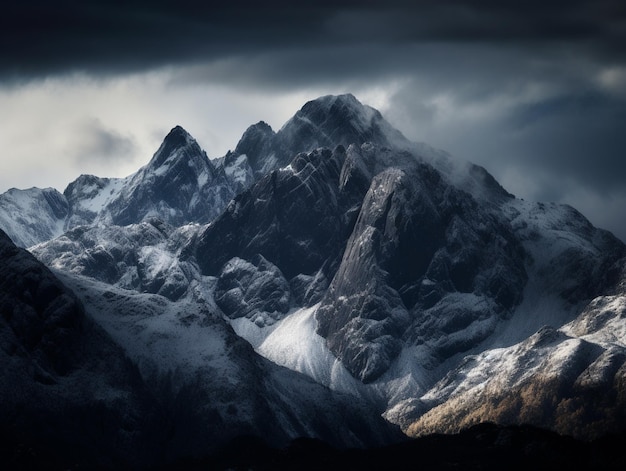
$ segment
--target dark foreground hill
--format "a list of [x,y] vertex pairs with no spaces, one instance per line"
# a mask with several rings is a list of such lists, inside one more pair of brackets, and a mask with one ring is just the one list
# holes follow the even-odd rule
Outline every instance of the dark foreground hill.
[[[183,460],[163,466],[156,466],[150,471],[215,471],[238,470],[261,471],[341,471],[358,470],[362,471],[387,470],[405,471],[422,470],[474,470],[478,471],[579,469],[600,471],[607,470],[622,470],[626,459],[623,447],[626,439],[626,433],[608,435],[593,441],[582,441],[531,426],[500,426],[485,422],[453,435],[434,434],[391,445],[367,449],[337,448],[319,440],[302,438],[293,441],[285,448],[272,447],[260,438],[252,436],[240,436],[216,453],[192,460]],[[42,444],[22,443],[14,437],[0,437],[0,463],[4,469],[42,471],[81,470],[99,470],[92,463],[76,461],[66,455],[59,455]]]

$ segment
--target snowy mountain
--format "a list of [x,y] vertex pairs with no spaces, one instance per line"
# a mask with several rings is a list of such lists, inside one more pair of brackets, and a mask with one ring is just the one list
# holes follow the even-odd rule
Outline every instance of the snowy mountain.
[[232,198],[270,171],[286,166],[297,153],[327,146],[372,143],[388,146],[405,147],[412,145],[374,109],[360,104],[352,95],[325,96],[308,103],[276,133],[263,121],[247,128],[234,151],[211,161],[195,140],[179,125],[172,129],[147,165],[125,178],[104,178],[91,175],[82,175],[67,186],[62,195],[51,189],[11,190],[0,196],[0,225],[18,246],[27,247],[49,240],[77,226],[97,223],[127,226],[155,217],[175,226],[191,223],[207,223],[219,215]]
[[234,164],[227,167],[215,167],[193,138],[180,125],[172,129],[148,164],[135,173],[123,179],[105,179],[83,175],[69,185],[64,193],[70,208],[70,215],[66,230],[83,224],[100,223],[123,226],[140,223],[149,218],[159,218],[169,224],[180,225],[192,222],[205,223],[213,219],[232,197],[241,177],[234,174]]
[[246,187],[253,181],[252,172],[245,158],[225,158],[214,164],[208,158],[193,138],[179,125],[172,129],[147,165],[126,178],[103,178],[91,175],[82,175],[68,185],[63,194],[51,189],[11,190],[0,196],[0,225],[18,246],[30,247],[58,236],[64,232],[85,225],[108,225],[125,226],[156,218],[176,226],[192,223],[206,223],[216,217],[237,192]]
[[415,435],[436,431],[454,431],[478,422],[491,421],[502,423],[530,423],[586,439],[601,436],[608,431],[622,431],[624,420],[624,391],[626,368],[625,318],[626,310],[624,249],[609,234],[595,229],[579,214],[570,208],[512,201],[509,206],[515,229],[530,255],[527,269],[532,275],[525,288],[523,301],[506,325],[501,326],[489,348],[473,351],[417,401],[411,400],[403,404],[405,417],[414,414],[416,421],[409,426],[409,433]]
[[585,439],[623,430],[626,359],[626,246],[609,232],[594,227],[570,206],[522,201],[506,191],[486,170],[419,143],[409,142],[378,113],[351,95],[324,96],[306,104],[276,133],[263,121],[248,128],[232,153],[210,161],[193,138],[180,127],[174,128],[146,166],[125,179],[81,176],[56,198],[41,196],[46,190],[30,190],[21,197],[2,195],[0,216],[25,207],[23,222],[6,226],[79,297],[87,317],[127,356],[143,383],[160,401],[179,396],[192,409],[175,409],[176,434],[169,446],[193,453],[217,439],[215,422],[230,438],[241,432],[276,437],[276,444],[297,436],[317,437],[345,446],[383,443],[395,437],[390,421],[410,436],[455,432],[478,423],[531,424]]
[[172,300],[180,298],[188,289],[190,284],[197,276],[197,270],[193,264],[179,260],[177,256],[177,247],[184,244],[201,226],[188,225],[176,228],[155,217],[139,223],[126,226],[113,226],[97,225],[79,226],[48,242],[31,247],[30,251],[49,267],[66,272],[87,276],[121,288],[162,295]]
[[[568,206],[521,202],[502,189],[483,169],[470,166],[464,176],[446,160],[431,162],[431,155],[420,159],[399,150],[382,149],[369,144],[297,155],[289,166],[270,174],[233,200],[226,211],[193,240],[190,252],[204,274],[228,278],[227,288],[220,291],[216,299],[241,300],[247,286],[232,281],[229,265],[261,255],[284,275],[276,286],[291,286],[292,303],[308,309],[252,326],[235,315],[235,329],[270,359],[302,372],[335,389],[352,392],[384,403],[386,417],[406,427],[437,403],[427,399],[439,386],[436,382],[473,352],[490,352],[495,347],[512,346],[549,324],[556,330],[581,313],[587,303],[602,294],[614,290],[626,252],[623,244],[609,233],[592,227],[584,217]],[[578,425],[570,424],[559,431],[574,434]],[[452,431],[441,424],[432,431]],[[490,370],[490,377],[499,382],[499,375]],[[310,293],[307,301],[295,293]]]
[[27,247],[43,241],[49,240],[62,234],[65,226],[65,221],[69,213],[69,206],[63,195],[56,190],[51,188],[44,189],[33,188],[26,190],[11,189],[0,195],[0,227],[18,246]]
[[[387,147],[368,143],[298,154],[288,166],[267,175],[242,194],[181,253],[197,263],[203,274],[229,279],[216,299],[227,300],[225,313],[234,312],[234,327],[268,358],[307,374],[334,389],[348,391],[384,404],[386,417],[416,435],[416,420],[439,403],[428,398],[440,388],[439,381],[473,355],[499,348],[512,348],[547,325],[559,330],[578,317],[595,297],[614,291],[626,253],[624,244],[607,232],[595,228],[580,214],[568,206],[522,202],[505,191],[483,168],[453,161],[449,156],[416,146]],[[266,325],[250,312],[242,319],[232,301],[246,298],[249,281],[239,285],[228,266],[260,255],[283,275],[274,285],[277,299],[287,298],[286,281],[291,288],[291,302],[302,309],[285,317],[285,308]],[[594,435],[572,419],[558,431],[583,436]],[[467,424],[494,418],[468,414]],[[433,431],[456,431],[437,421]],[[490,371],[490,379],[503,382],[496,370]],[[534,420],[541,425],[556,428],[554,422]],[[590,366],[594,359],[588,356],[583,364]],[[557,369],[559,375],[567,375],[566,369]],[[260,307],[257,315],[267,318]],[[449,423],[460,423],[457,416]]]
[[15,247],[5,234],[0,232],[0,255],[3,260],[0,289],[2,355],[3,363],[0,397],[1,436],[16,436],[20,446],[45,446],[52,455],[108,467],[136,469],[209,453],[236,437],[251,434],[266,437],[268,443],[279,447],[300,436],[314,437],[342,447],[362,447],[390,443],[401,436],[364,402],[332,391],[302,375],[276,365],[257,355],[206,303],[192,297],[180,302],[171,302],[160,296],[125,290],[83,276],[60,274],[64,283],[25,250]]

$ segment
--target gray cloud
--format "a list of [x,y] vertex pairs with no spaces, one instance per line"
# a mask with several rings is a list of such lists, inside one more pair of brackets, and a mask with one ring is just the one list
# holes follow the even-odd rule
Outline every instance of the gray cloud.
[[[509,190],[518,196],[534,200],[567,203],[581,210],[596,224],[611,230],[622,239],[626,239],[626,182],[623,177],[626,173],[626,136],[623,125],[626,121],[626,101],[597,88],[578,87],[559,79],[553,80],[525,75],[522,81],[526,88],[489,81],[487,74],[480,83],[493,91],[480,90],[480,85],[456,90],[446,85],[433,87],[434,80],[424,80],[427,86],[421,87],[421,81],[410,81],[398,89],[390,101],[388,114],[391,121],[413,139],[425,141],[447,150],[459,158],[464,158],[484,166]],[[432,100],[432,96],[442,96],[452,101],[442,103]]]
[[92,160],[105,165],[111,163],[123,160],[134,153],[135,149],[135,143],[131,137],[125,136],[114,130],[106,127],[98,118],[89,118],[82,121],[75,126],[75,132],[69,136],[66,136],[66,152],[75,159],[77,163],[89,164]]
[[623,186],[626,173],[626,160],[623,153],[626,148],[626,135],[623,130],[626,119],[626,103],[595,92],[589,92],[576,95],[554,97],[541,103],[523,106],[516,110],[506,125],[520,134],[517,140],[526,143],[525,166],[548,169],[563,176],[579,179],[592,188],[601,193],[607,193]]

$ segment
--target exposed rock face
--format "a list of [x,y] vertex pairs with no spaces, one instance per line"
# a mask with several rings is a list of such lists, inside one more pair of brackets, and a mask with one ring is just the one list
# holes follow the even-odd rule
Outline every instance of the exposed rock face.
[[[481,209],[469,194],[461,192],[447,183],[438,172],[427,164],[403,170],[393,168],[382,172],[375,177],[365,198],[354,230],[348,242],[341,265],[318,311],[319,333],[327,338],[329,346],[355,376],[367,382],[383,374],[401,350],[404,340],[419,344],[425,339],[446,337],[447,341],[436,346],[435,355],[444,359],[481,341],[492,332],[498,320],[519,303],[526,280],[523,250],[503,221]],[[467,332],[462,341],[452,341],[450,334],[461,331],[474,322],[486,320],[492,324],[473,336]],[[466,308],[480,301],[480,309],[473,312]],[[471,303],[458,303],[464,298],[471,299]]]
[[102,178],[91,175],[81,175],[67,186],[63,193],[69,207],[69,213],[65,224],[65,229],[73,228],[82,225],[87,225],[93,223],[102,208],[97,204],[88,204],[93,201],[98,202],[102,196],[107,197],[111,197],[111,192],[115,191],[116,182],[121,183],[122,179],[116,179]]
[[238,258],[234,258],[227,262],[221,271],[216,285],[215,300],[218,306],[231,318],[247,317],[260,326],[270,325],[285,315],[291,306],[291,296],[289,284],[278,268],[259,255],[248,262]]
[[345,153],[341,148],[334,151],[322,150],[296,156],[290,167],[270,173],[248,190],[237,196],[226,209],[199,237],[195,247],[191,247],[203,273],[217,275],[226,262],[236,256],[248,260],[259,254],[278,267],[288,280],[299,274],[313,275],[324,266],[329,270],[337,263],[348,230],[352,222],[342,211],[342,203],[338,185],[340,172]]
[[267,123],[262,121],[249,127],[244,133],[236,147],[233,156],[246,156],[248,162],[254,174],[258,178],[275,169],[279,163],[284,158],[280,154],[282,150],[276,145],[276,134]]

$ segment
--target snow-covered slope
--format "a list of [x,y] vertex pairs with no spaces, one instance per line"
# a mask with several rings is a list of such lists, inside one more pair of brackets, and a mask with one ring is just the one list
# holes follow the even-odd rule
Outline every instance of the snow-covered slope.
[[174,300],[179,298],[186,293],[191,282],[198,277],[199,273],[195,265],[179,260],[178,255],[181,248],[202,227],[197,225],[187,225],[176,228],[158,219],[150,218],[140,223],[126,226],[103,225],[80,226],[70,230],[53,240],[29,248],[32,253],[49,267],[66,272],[88,276],[122,288],[158,294]]
[[228,157],[212,163],[193,138],[180,125],[172,129],[148,164],[126,178],[103,178],[91,175],[82,175],[68,185],[63,194],[51,189],[11,190],[0,196],[0,225],[19,246],[28,247],[50,240],[78,226],[95,224],[125,226],[139,223],[152,218],[158,218],[167,223],[178,226],[190,223],[206,223],[215,218],[236,193],[250,185],[253,180],[252,172],[245,155]]
[[65,224],[65,231],[81,225],[88,225],[94,222],[103,209],[113,200],[119,197],[122,188],[128,184],[129,178],[102,178],[91,175],[82,175],[68,185],[63,194],[68,202],[69,210],[69,214]]
[[623,295],[596,297],[574,320],[558,329],[546,326],[514,346],[486,350],[474,356],[467,356],[460,365],[451,371],[413,406],[421,409],[418,419],[407,428],[410,435],[421,435],[434,432],[454,432],[476,423],[488,421],[505,424],[530,423],[584,439],[597,438],[611,432],[621,432],[626,418],[626,396],[623,391],[626,384],[626,300]]
[[68,204],[63,195],[51,188],[45,189],[32,188],[27,190],[11,189],[0,195],[0,227],[11,239],[18,246],[27,247],[60,235],[64,231],[65,222],[69,212]]
[[108,284],[80,276],[61,274],[62,280],[75,291],[86,307],[87,314],[108,333],[138,367],[142,377],[154,392],[171,409],[175,432],[168,446],[178,456],[205,454],[237,436],[251,434],[263,437],[272,445],[285,446],[290,440],[303,436],[321,439],[340,447],[361,447],[390,442],[399,439],[398,431],[384,422],[374,411],[370,411],[366,402],[332,391],[293,371],[279,367],[257,355],[246,341],[235,334],[227,322],[203,301],[202,286],[194,285],[191,295],[174,303],[158,295],[144,294],[112,287]]

